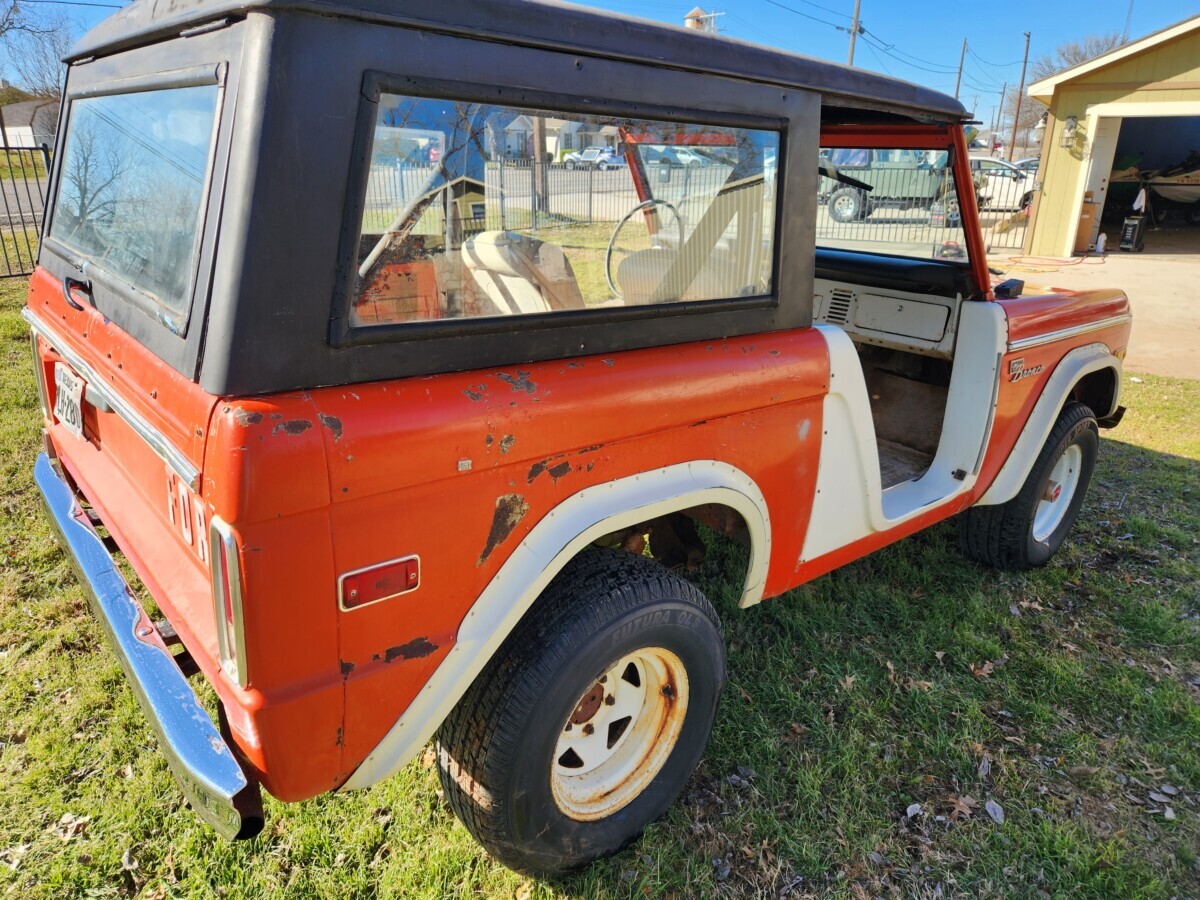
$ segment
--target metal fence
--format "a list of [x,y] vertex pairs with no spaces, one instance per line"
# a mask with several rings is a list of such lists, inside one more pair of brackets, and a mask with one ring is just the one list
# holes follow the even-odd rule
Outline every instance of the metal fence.
[[44,147],[6,147],[0,147],[0,278],[28,275],[33,271],[40,231],[42,225],[50,164],[49,150]]
[[[543,169],[544,182],[535,199],[533,161],[520,159],[487,163],[477,178],[460,178],[453,183],[453,195],[462,231],[467,234],[488,230],[535,230],[565,225],[616,224],[640,202],[626,165],[603,168],[569,168],[560,164],[548,164]],[[417,200],[438,186],[435,166],[374,166],[368,180],[365,230],[369,232],[387,228]],[[713,164],[705,166],[655,166],[648,174],[655,197],[675,205],[687,220],[687,210],[702,211],[728,180],[731,169],[727,165]],[[444,205],[431,205],[416,227],[417,233],[439,233],[444,226]]]
[[[816,231],[817,244],[917,256],[952,254],[966,244],[954,201],[946,202],[950,182],[930,176],[929,183],[923,183],[920,170],[886,170],[873,173],[874,188],[869,194],[825,178],[819,180]],[[984,243],[988,253],[1020,252],[1024,244],[1033,192],[1030,184],[996,177],[976,189]]]
[[[488,230],[532,230],[582,224],[614,225],[639,203],[628,168],[622,164],[604,170],[549,164],[543,170],[544,186],[536,203],[532,160],[514,159],[487,163],[477,177],[456,180],[453,194],[462,235]],[[939,255],[965,245],[960,221],[952,206],[944,203],[946,185],[932,176],[923,196],[915,196],[912,173],[896,172],[896,184],[890,185],[884,172],[868,206],[847,209],[845,196],[838,197],[839,184],[826,178],[820,179],[816,234],[818,245],[851,247],[920,256]],[[438,182],[436,166],[377,166],[372,169],[367,190],[368,231],[383,230]],[[1028,222],[1028,187],[999,180],[980,189],[981,224],[987,252],[1021,251]],[[717,163],[704,166],[650,166],[647,172],[654,196],[678,206],[689,226],[727,181],[732,169]],[[418,233],[439,234],[445,228],[444,205],[436,204],[427,211],[417,227]]]

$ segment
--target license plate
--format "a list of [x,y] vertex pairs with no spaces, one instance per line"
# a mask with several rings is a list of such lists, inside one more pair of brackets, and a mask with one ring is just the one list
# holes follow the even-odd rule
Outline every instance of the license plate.
[[60,361],[55,366],[56,395],[54,411],[54,415],[65,428],[79,438],[83,438],[83,428],[81,406],[85,382]]

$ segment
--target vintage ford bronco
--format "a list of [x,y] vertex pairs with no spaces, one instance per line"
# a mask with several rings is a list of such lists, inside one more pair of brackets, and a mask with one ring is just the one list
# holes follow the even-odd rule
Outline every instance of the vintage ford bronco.
[[[744,543],[743,608],[779,594],[939,521],[958,516],[963,551],[999,568],[1044,564],[1062,543],[1083,504],[1103,427],[1115,426],[1131,310],[1120,291],[997,293],[987,265],[973,189],[958,190],[961,224],[933,223],[926,209],[898,223],[834,222],[816,201],[820,177],[870,190],[831,162],[837,149],[944,152],[953,184],[971,186],[962,105],[943,95],[874,74],[676,28],[528,0],[203,0],[137,0],[86,35],[71,55],[43,244],[26,308],[47,437],[35,471],[49,514],[191,806],[225,836],[250,837],[263,825],[260,786],[287,802],[385,780],[434,740],[447,799],[466,826],[502,862],[525,871],[565,871],[623,847],[671,804],[703,753],[726,675],[721,621],[687,576],[710,541]],[[549,165],[560,149],[610,145],[626,163],[605,172]],[[188,681],[200,674],[215,688],[220,713],[210,717]],[[149,593],[138,598],[115,563],[122,553]]]

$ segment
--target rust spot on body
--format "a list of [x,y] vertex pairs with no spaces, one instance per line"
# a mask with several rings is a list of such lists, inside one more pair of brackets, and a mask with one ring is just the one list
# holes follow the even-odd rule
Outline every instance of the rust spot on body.
[[246,427],[257,424],[263,420],[263,414],[259,412],[249,412],[243,409],[237,409],[234,414],[235,421],[241,426]]
[[485,546],[477,561],[477,566],[482,565],[497,546],[507,538],[528,512],[530,506],[520,494],[506,494],[497,498],[494,515]]
[[386,650],[383,658],[385,663],[390,663],[399,658],[407,660],[423,658],[437,650],[438,646],[431,643],[424,637],[418,637],[404,644],[391,647]]
[[353,662],[343,661],[339,661],[339,667],[343,677],[347,677],[355,670],[355,665]]
[[297,435],[306,431],[312,427],[312,423],[307,420],[287,420],[289,421],[277,423],[272,430],[272,434],[277,434],[282,431],[290,435]]
[[570,473],[571,469],[571,464],[565,461],[547,470],[555,482],[560,478]]
[[330,430],[335,441],[339,441],[342,437],[343,429],[342,423],[339,418],[332,416],[328,416],[322,413],[318,413],[319,420],[323,426]]
[[531,372],[524,370],[517,370],[516,376],[503,372],[498,372],[496,377],[508,384],[514,392],[519,392],[523,391],[529,394],[535,393],[537,385],[530,380]]
[[484,399],[484,391],[487,389],[485,385],[481,384],[463,389],[463,394],[473,401],[477,402]]
[[515,442],[515,436],[511,434],[507,434],[500,440],[499,447],[502,454],[507,454]]

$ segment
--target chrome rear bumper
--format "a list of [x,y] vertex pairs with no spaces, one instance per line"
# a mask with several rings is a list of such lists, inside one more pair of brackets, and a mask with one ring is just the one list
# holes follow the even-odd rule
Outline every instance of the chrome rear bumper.
[[94,615],[100,621],[158,738],[169,765],[196,813],[226,838],[245,838],[255,836],[264,825],[259,784],[247,776],[224,738],[202,706],[168,648],[122,577],[105,545],[82,510],[56,462],[43,452],[35,462],[35,479],[42,494],[50,520],[86,592]]

